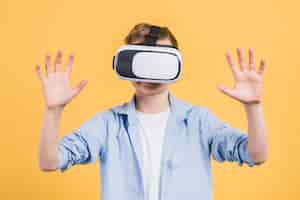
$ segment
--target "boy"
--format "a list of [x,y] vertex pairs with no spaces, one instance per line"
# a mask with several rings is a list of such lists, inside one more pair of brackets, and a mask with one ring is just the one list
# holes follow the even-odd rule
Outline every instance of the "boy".
[[[45,59],[45,66],[46,76],[42,75],[39,64],[36,68],[38,77],[42,83],[45,102],[45,113],[39,148],[39,162],[41,170],[46,171],[58,170],[62,172],[77,164],[86,164],[100,160],[101,172],[101,199],[106,200],[122,199],[126,200],[143,199],[152,200],[199,199],[212,200],[211,164],[210,157],[219,162],[227,161],[236,162],[240,165],[245,164],[251,167],[263,163],[267,158],[267,141],[261,101],[262,95],[262,78],[265,62],[261,61],[259,69],[255,71],[253,50],[249,48],[249,62],[247,66],[241,49],[237,49],[238,59],[240,70],[233,62],[230,54],[226,54],[227,61],[234,76],[235,82],[235,87],[230,89],[220,85],[219,90],[225,94],[241,102],[246,112],[248,123],[248,135],[231,127],[219,119],[205,107],[193,105],[172,95],[168,89],[169,83],[150,83],[135,81],[130,81],[135,88],[135,92],[130,101],[99,112],[85,122],[78,128],[66,135],[61,139],[57,138],[58,127],[61,115],[65,106],[86,87],[87,81],[81,81],[74,89],[68,84],[74,56],[70,54],[66,67],[66,71],[62,71],[62,53],[58,50],[53,67],[49,54]],[[149,31],[150,24],[142,23],[136,25],[125,39],[126,44],[142,43]],[[167,27],[163,27],[157,44],[164,45],[172,45],[178,48],[177,40]]]

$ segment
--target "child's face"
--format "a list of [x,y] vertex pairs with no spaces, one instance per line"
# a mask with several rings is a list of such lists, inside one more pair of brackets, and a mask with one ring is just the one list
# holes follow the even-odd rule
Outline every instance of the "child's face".
[[[168,91],[168,85],[171,83],[153,83],[134,81],[130,81],[135,88],[136,92],[136,94],[140,96],[142,95],[149,96],[165,92],[167,89]],[[157,40],[157,44],[168,45],[172,45],[172,44],[170,40],[166,38],[167,39],[163,39]]]

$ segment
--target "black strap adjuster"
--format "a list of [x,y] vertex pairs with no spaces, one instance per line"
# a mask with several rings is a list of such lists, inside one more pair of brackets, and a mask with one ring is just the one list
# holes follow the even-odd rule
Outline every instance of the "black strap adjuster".
[[149,45],[153,46],[156,45],[156,42],[158,39],[161,28],[162,27],[153,25],[150,27],[150,31],[146,36],[145,34],[145,39],[144,43],[145,45]]

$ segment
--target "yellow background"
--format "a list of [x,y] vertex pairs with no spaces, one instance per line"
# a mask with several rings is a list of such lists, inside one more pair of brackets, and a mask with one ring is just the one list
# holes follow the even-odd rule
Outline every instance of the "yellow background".
[[216,1],[181,1],[177,0],[127,1],[98,1],[94,0],[78,1],[64,0],[28,1],[0,0],[0,47],[1,85],[1,129],[0,150],[1,154],[0,187],[0,199],[41,199],[45,200],[50,199],[94,200],[100,197],[99,184],[98,163],[73,167],[63,174],[57,172],[47,173],[39,171],[37,157],[43,113],[43,100],[40,84],[35,73],[35,65],[43,63],[44,53],[49,52],[53,55],[58,48],[62,49],[65,56],[72,51],[76,54],[71,81],[73,86],[83,79],[89,80],[87,87],[66,108],[62,118],[59,133],[60,137],[77,126],[97,112],[128,100],[134,91],[130,83],[117,79],[111,68],[112,55],[130,29],[137,23],[144,22],[168,26],[178,39],[184,60],[183,78],[171,87],[171,91],[178,97],[195,104],[207,106],[222,119],[229,122],[232,126],[246,130],[247,126],[244,110],[241,104],[226,96],[216,89],[216,83],[223,83],[227,86],[232,86],[233,82],[232,76],[225,60],[224,53],[227,49],[234,53],[237,46],[245,50],[249,47],[254,47],[256,59],[266,58],[267,63],[264,80],[264,93],[263,102],[268,132],[270,151],[269,159],[264,165],[254,168],[240,167],[236,164],[228,163],[219,164],[213,160],[214,186],[214,196],[216,200],[284,199],[295,200],[300,198],[300,176],[299,141],[300,137],[299,108],[299,84],[296,79],[300,72],[299,49],[300,45],[299,10],[300,3],[296,1],[263,0],[242,1],[238,0]]

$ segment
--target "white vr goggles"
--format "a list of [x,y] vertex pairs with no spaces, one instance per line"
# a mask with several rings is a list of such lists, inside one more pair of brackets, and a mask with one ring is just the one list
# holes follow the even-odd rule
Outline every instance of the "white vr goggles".
[[124,45],[118,48],[113,58],[113,69],[116,73],[118,78],[126,80],[146,82],[163,83],[169,83],[174,82],[179,79],[182,71],[182,58],[177,48],[173,46],[169,45],[160,45],[156,44],[156,43],[160,29],[160,27],[156,26],[152,26],[149,34],[145,36],[145,42],[141,44],[134,44]]

